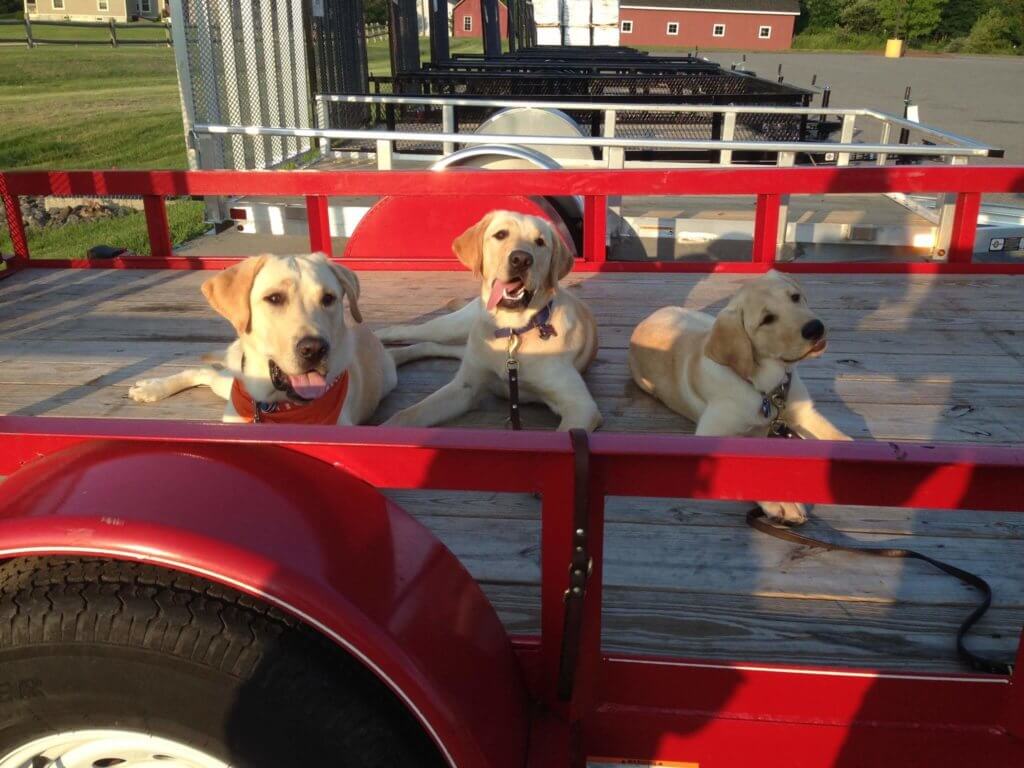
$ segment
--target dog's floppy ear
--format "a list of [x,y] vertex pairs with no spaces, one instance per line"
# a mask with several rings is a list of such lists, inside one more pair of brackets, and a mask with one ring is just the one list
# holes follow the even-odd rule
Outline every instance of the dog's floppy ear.
[[362,323],[363,319],[358,305],[358,301],[360,294],[360,283],[358,277],[355,272],[345,267],[333,262],[327,261],[334,272],[348,298],[349,310],[354,320],[358,323]]
[[482,276],[483,250],[483,244],[484,234],[489,224],[497,212],[493,211],[486,214],[483,218],[460,235],[453,241],[452,248],[459,260],[477,276]]
[[744,327],[741,313],[735,308],[726,307],[716,318],[704,350],[705,354],[712,360],[733,370],[743,379],[749,380],[753,377],[755,365],[753,345]]
[[560,280],[567,276],[573,267],[575,258],[573,251],[565,243],[554,227],[548,226],[552,244],[552,255],[548,278],[548,288],[554,290]]
[[250,330],[251,314],[250,295],[255,278],[269,256],[265,254],[259,256],[251,257],[223,271],[204,282],[201,289],[206,299],[213,309],[232,323],[239,335],[245,334]]
[[785,283],[794,288],[800,291],[800,286],[796,279],[792,276],[774,269],[770,269],[765,274],[766,277],[770,277]]

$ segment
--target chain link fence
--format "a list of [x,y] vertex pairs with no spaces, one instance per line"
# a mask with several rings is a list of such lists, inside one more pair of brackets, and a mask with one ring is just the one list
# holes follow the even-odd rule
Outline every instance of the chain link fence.
[[[303,5],[302,0],[243,0],[234,3],[215,0],[178,0],[172,13],[176,44],[175,53],[185,101],[186,129],[195,123],[305,127],[312,127],[311,97]],[[226,136],[222,137],[204,136],[196,141],[194,163],[199,168],[266,169],[293,162],[313,147],[309,139]]]

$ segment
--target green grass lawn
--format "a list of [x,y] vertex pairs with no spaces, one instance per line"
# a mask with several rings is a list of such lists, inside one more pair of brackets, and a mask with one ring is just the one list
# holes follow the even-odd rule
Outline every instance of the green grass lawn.
[[[187,167],[173,52],[165,47],[111,48],[96,46],[43,46],[33,49],[0,46],[0,169],[136,169],[161,168],[182,169]],[[80,258],[92,245],[105,244],[129,248],[139,253],[148,251],[144,217],[139,213],[121,218],[28,230],[30,252],[37,258]],[[178,201],[169,203],[168,212],[175,244],[183,242],[205,232],[202,202]],[[0,250],[10,252],[11,246],[6,230],[0,236]]]
[[[0,46],[0,169],[185,169],[187,165],[173,52],[165,47],[51,46],[30,49],[14,46]],[[141,213],[119,218],[59,227],[28,230],[31,255],[40,258],[80,258],[90,246],[101,244],[125,247],[141,253],[148,249],[144,219]],[[174,242],[179,244],[204,232],[203,204],[180,200],[169,204],[168,211]],[[374,74],[389,74],[390,66],[387,41],[368,43],[369,66]],[[106,30],[43,27],[36,25],[35,34],[40,37],[91,35],[105,40]],[[453,52],[480,51],[479,40],[452,40]],[[139,31],[127,31],[133,35],[163,35],[161,27],[141,24]],[[20,27],[0,27],[0,40],[19,34]],[[5,230],[0,233],[0,251],[10,252],[12,246]],[[426,41],[422,41],[422,54],[427,55]]]
[[[62,227],[31,228],[27,230],[30,253],[33,258],[84,258],[90,248],[97,245],[108,245],[126,248],[140,255],[149,255],[149,245],[144,215],[140,212],[117,218],[78,223]],[[203,234],[209,227],[204,221],[204,203],[195,201],[183,200],[169,202],[167,208],[173,243],[179,244]],[[0,252],[12,252],[12,247],[8,232],[4,229],[0,233]]]

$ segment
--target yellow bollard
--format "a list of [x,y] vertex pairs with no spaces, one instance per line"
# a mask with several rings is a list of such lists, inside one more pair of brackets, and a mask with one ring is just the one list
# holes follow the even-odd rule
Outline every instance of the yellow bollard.
[[905,40],[895,38],[887,40],[885,50],[885,57],[890,58],[899,58],[903,56],[905,51]]

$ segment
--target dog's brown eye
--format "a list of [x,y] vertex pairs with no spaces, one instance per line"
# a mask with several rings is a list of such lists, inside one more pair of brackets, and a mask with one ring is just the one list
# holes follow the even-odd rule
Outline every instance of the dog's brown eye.
[[542,247],[545,245],[545,241],[543,237],[539,237],[535,239],[535,244],[538,246]]
[[264,300],[268,303],[275,306],[280,306],[284,304],[286,300],[284,295],[281,293],[273,293],[264,297]]
[[773,323],[777,319],[775,315],[770,313],[765,315],[762,321],[762,325],[768,325]]
[[801,295],[799,294],[793,294],[791,297],[793,303],[798,303],[801,299]]
[[508,230],[500,230],[495,232],[493,236],[495,239],[500,241],[506,239],[508,235]]
[[336,301],[336,296],[330,293],[326,293],[322,296],[321,303],[323,307],[329,307],[333,305]]

